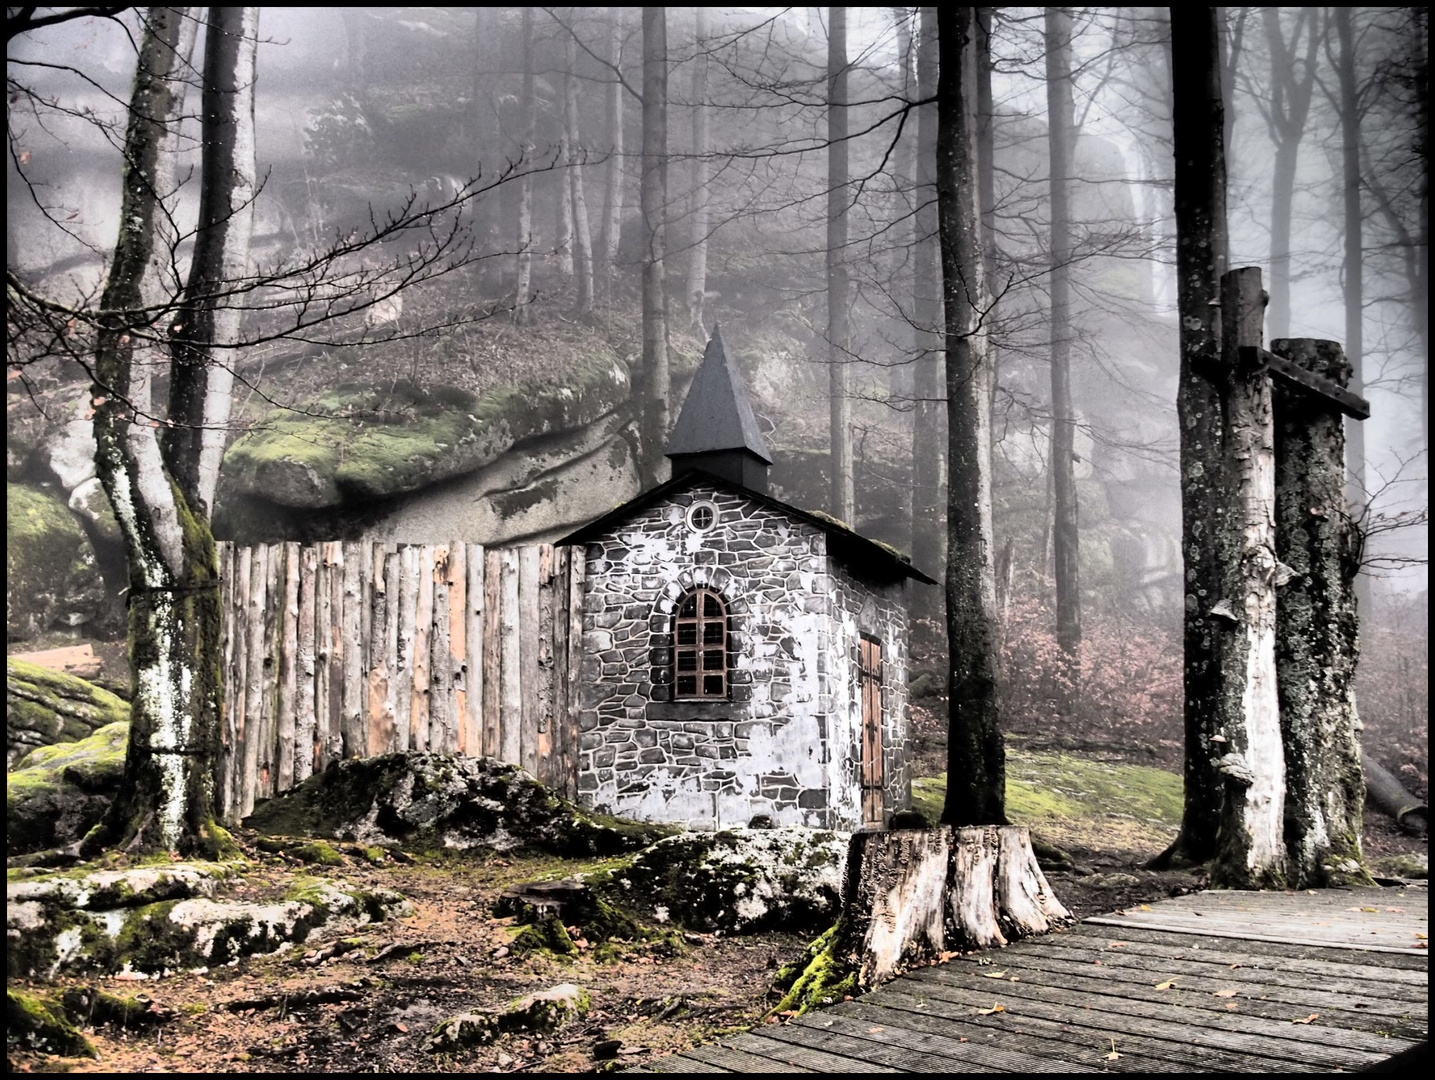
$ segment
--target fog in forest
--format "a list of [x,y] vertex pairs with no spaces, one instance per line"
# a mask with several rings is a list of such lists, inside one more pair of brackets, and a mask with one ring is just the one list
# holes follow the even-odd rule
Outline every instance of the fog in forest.
[[[666,9],[666,198],[645,210],[644,40],[641,8],[263,8],[255,109],[259,177],[250,260],[254,268],[288,268],[344,243],[353,249],[257,291],[245,314],[235,418],[215,512],[217,535],[245,540],[447,536],[466,520],[485,544],[552,540],[635,493],[646,478],[642,447],[661,443],[640,377],[650,360],[641,284],[662,219],[664,354],[672,369],[669,425],[713,325],[721,324],[774,453],[774,493],[796,505],[833,513],[834,444],[853,461],[853,527],[910,553],[924,571],[942,577],[941,513],[912,509],[944,474],[933,145],[922,134],[936,75],[918,9],[847,9],[843,105],[833,117],[828,9]],[[1053,356],[1068,362],[1081,596],[1092,640],[1140,638],[1179,655],[1182,583],[1170,53],[1166,8],[1062,9],[1069,32],[1065,239],[1053,244],[1050,33],[1047,9],[991,8],[989,105],[978,91],[989,200],[982,208],[992,371],[993,514],[999,597],[1011,640],[1049,632],[1053,591]],[[1426,12],[1414,8],[1225,8],[1229,266],[1260,266],[1270,299],[1265,338],[1323,337],[1344,343],[1372,419],[1348,423],[1351,510],[1369,526],[1365,597],[1372,620],[1425,633],[1428,413]],[[44,28],[11,40],[6,265],[27,286],[68,302],[95,297],[117,235],[123,128],[135,58],[130,14]],[[298,417],[357,409],[360,392],[400,399],[414,428],[455,394],[469,411],[507,387],[570,386],[582,398],[586,365],[620,360],[632,387],[566,432],[548,431],[484,467],[486,488],[459,468],[420,472],[410,488],[317,481],[314,492],[284,489],[253,442],[273,420],[307,446]],[[59,486],[65,499],[91,478],[74,461],[87,381],[74,364],[25,362],[11,333],[9,480]],[[345,315],[310,332],[284,306],[322,274]],[[182,146],[179,236],[192,229],[197,209],[197,105]],[[1124,676],[1180,698],[1167,669],[1128,667]],[[833,123],[845,124],[846,175],[833,183]],[[1053,269],[1062,267],[1065,320],[1053,322]],[[1009,640],[1009,663],[1039,663]],[[845,299],[836,318],[828,294],[840,279]]]

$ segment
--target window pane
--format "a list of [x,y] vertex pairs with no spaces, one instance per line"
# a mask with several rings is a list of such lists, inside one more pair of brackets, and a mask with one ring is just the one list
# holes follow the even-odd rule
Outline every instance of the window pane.
[[704,675],[703,680],[703,692],[704,696],[711,696],[718,697],[725,696],[724,677],[721,675]]
[[720,645],[725,643],[725,627],[721,621],[703,623],[703,643],[710,645]]
[[684,675],[677,678],[677,693],[681,696],[694,696],[697,692],[697,677],[692,675]]
[[703,614],[708,617],[720,617],[724,614],[722,604],[719,598],[710,593],[704,594],[704,609]]
[[679,623],[677,627],[677,644],[681,646],[698,644],[698,638],[697,625],[694,623]]
[[703,669],[706,671],[723,671],[725,667],[724,658],[724,654],[722,650],[706,650],[703,654]]
[[696,671],[698,667],[698,660],[696,651],[680,651],[677,656],[677,667],[679,671]]
[[679,611],[680,617],[692,617],[696,615],[696,598],[693,594],[683,598]]

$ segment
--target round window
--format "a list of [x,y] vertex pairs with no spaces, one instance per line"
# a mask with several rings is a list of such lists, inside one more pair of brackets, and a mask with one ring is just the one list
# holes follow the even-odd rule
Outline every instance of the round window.
[[687,513],[687,522],[690,528],[696,531],[701,532],[709,530],[717,523],[719,515],[718,507],[711,502],[703,501],[692,504]]

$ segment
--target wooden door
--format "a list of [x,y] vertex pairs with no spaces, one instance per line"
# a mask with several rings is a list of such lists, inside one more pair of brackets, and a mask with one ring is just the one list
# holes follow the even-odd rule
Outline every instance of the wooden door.
[[862,750],[861,773],[863,819],[864,826],[881,828],[885,823],[885,779],[883,745],[882,672],[882,646],[878,640],[864,635],[859,642],[859,693],[862,715]]

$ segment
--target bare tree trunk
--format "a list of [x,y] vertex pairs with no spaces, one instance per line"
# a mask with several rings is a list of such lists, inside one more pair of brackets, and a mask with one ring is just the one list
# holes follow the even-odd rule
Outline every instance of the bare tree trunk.
[[1226,785],[1211,883],[1233,889],[1283,886],[1285,869],[1283,826],[1285,782],[1275,664],[1275,585],[1286,571],[1276,560],[1274,527],[1275,451],[1270,377],[1263,367],[1241,360],[1240,347],[1261,345],[1265,303],[1258,267],[1228,271],[1221,283],[1224,454],[1222,480],[1223,495],[1235,502],[1234,512],[1224,519],[1215,538],[1224,584],[1214,610],[1219,620],[1216,639],[1218,657],[1214,759]]
[[[605,96],[605,113],[610,145],[607,163],[604,203],[595,268],[598,287],[605,305],[611,304],[613,279],[618,255],[624,197],[624,176],[623,167],[624,147],[623,100],[624,88],[614,75],[609,83]],[[622,8],[610,8],[611,30],[609,59],[615,68],[621,68],[624,20]]]
[[[1292,576],[1279,594],[1276,643],[1281,732],[1287,783],[1284,837],[1290,886],[1300,889],[1371,883],[1361,846],[1364,788],[1354,684],[1360,648],[1358,607],[1354,589],[1360,545],[1344,503],[1345,462],[1343,416],[1325,398],[1283,382],[1275,387],[1276,554]],[[1352,369],[1336,342],[1299,339],[1273,341],[1272,350],[1305,370],[1346,387]]]
[[846,55],[846,7],[829,8],[827,133],[828,141],[828,176],[826,258],[827,309],[827,337],[829,372],[831,483],[831,513],[846,523],[854,522],[854,488],[851,433],[851,401],[849,391],[850,327],[849,272],[847,265],[848,215],[848,73]]
[[594,304],[592,235],[590,229],[584,187],[584,152],[579,127],[578,88],[576,74],[576,42],[570,33],[566,38],[565,58],[566,62],[565,125],[568,147],[567,164],[574,233],[574,270],[577,287],[577,314],[586,316],[593,311]]
[[711,164],[708,159],[710,148],[707,94],[708,60],[706,53],[706,9],[700,6],[693,9],[695,21],[695,52],[692,77],[692,174],[691,235],[686,287],[687,304],[693,331],[704,338],[704,303],[706,287]]
[[[994,327],[999,322],[996,277],[997,248],[994,138],[995,118],[992,82],[993,62],[991,49],[992,33],[992,7],[977,8],[978,47],[977,100],[977,145],[979,176],[979,197],[984,268],[991,307],[987,316],[988,325]],[[987,344],[993,399],[997,391],[1001,368],[1001,352],[995,336],[989,332]]]
[[172,298],[163,281],[174,241],[173,208],[160,201],[175,190],[175,157],[198,9],[155,8],[147,13],[124,146],[126,164],[118,242],[101,304],[104,311],[95,356],[94,425],[97,473],[114,509],[125,545],[130,581],[130,656],[134,695],[124,781],[100,833],[89,836],[87,848],[117,841],[130,850],[217,854],[225,837],[215,822],[214,781],[222,691],[219,655],[220,611],[215,552],[207,515],[181,490],[155,436],[152,373],[165,362],[154,326],[168,326]]
[[527,324],[532,316],[529,308],[532,271],[532,177],[529,170],[535,142],[537,108],[534,66],[534,45],[533,8],[524,6],[522,20],[523,50],[523,82],[522,86],[523,140],[522,152],[525,168],[519,182],[519,201],[517,217],[517,253],[515,301],[512,316],[517,324]]
[[977,164],[975,157],[975,29],[973,8],[947,8],[938,10],[940,61],[938,100],[937,179],[946,333],[946,387],[950,473],[948,484],[948,552],[946,576],[949,682],[948,786],[942,822],[951,825],[1004,824],[1004,753],[997,702],[998,661],[994,558],[991,517],[990,372],[985,360],[983,259],[978,235]]
[[1064,715],[1073,712],[1079,694],[1081,627],[1078,552],[1078,511],[1074,469],[1075,418],[1072,403],[1070,373],[1072,314],[1070,287],[1071,242],[1069,185],[1073,162],[1074,124],[1070,62],[1071,22],[1063,9],[1047,8],[1045,12],[1046,48],[1046,79],[1049,120],[1051,230],[1050,329],[1051,334],[1050,375],[1052,400],[1051,471],[1054,497],[1053,524],[1057,638],[1064,660],[1063,699],[1057,706]]
[[[1364,396],[1363,365],[1364,264],[1359,125],[1360,119],[1351,8],[1338,6],[1331,11],[1340,48],[1337,69],[1342,148],[1343,213],[1345,233],[1343,266],[1345,319],[1345,357],[1350,366],[1349,387],[1354,394]],[[1346,426],[1346,500],[1350,506],[1363,506],[1367,503],[1365,433],[1362,422],[1351,420]],[[1366,612],[1370,612],[1369,575],[1360,575],[1354,583],[1360,605]]]
[[[894,297],[910,297],[912,293],[911,275],[917,239],[915,223],[916,175],[916,116],[910,112],[904,122],[902,132],[892,149],[894,167],[893,232],[901,239],[892,245],[888,287]],[[913,101],[916,97],[915,40],[916,19],[912,8],[894,7],[890,9],[896,31],[898,60],[901,70],[900,94],[904,101]],[[888,391],[894,402],[905,402],[914,399],[914,372],[911,362],[892,364],[888,371]]]
[[[565,64],[559,91],[561,104],[564,115],[561,123],[557,159],[561,166],[554,178],[556,189],[554,195],[554,224],[555,242],[553,254],[560,274],[566,279],[574,276],[574,226],[570,179],[571,145],[569,129],[566,119],[567,101],[573,80],[572,68]],[[571,8],[560,12],[565,23],[571,25]]]
[[641,204],[644,230],[643,299],[643,343],[644,413],[641,436],[643,452],[640,470],[645,488],[664,480],[664,447],[668,435],[670,378],[667,348],[667,319],[664,263],[666,244],[667,190],[667,67],[666,8],[643,8],[643,126]]
[[[937,170],[938,119],[936,104],[923,104],[916,111],[918,129],[917,175],[913,285],[915,409],[913,423],[913,531],[911,553],[915,565],[936,576],[943,564],[946,547],[946,515],[944,495],[946,473],[945,388],[942,351],[942,294],[939,277]],[[917,98],[929,102],[937,95],[938,71],[937,11],[931,7],[921,8],[917,47]],[[914,612],[918,617],[939,618],[944,606],[940,597],[914,597]]]
[[1220,358],[1219,280],[1227,259],[1226,193],[1219,32],[1212,8],[1170,8],[1171,38],[1184,46],[1171,50],[1180,354],[1177,414],[1180,418],[1180,472],[1182,496],[1182,543],[1186,588],[1184,611],[1184,807],[1181,831],[1172,847],[1155,861],[1160,865],[1204,862],[1215,856],[1223,781],[1210,763],[1218,746],[1211,740],[1218,735],[1216,635],[1220,632],[1212,609],[1224,592],[1215,542],[1218,530],[1228,511],[1218,497],[1223,445],[1219,390],[1210,378]]
[[205,58],[202,111],[203,168],[198,226],[185,294],[198,300],[186,306],[176,330],[168,415],[174,426],[165,429],[165,449],[186,498],[203,516],[210,516],[229,427],[237,350],[231,346],[239,338],[242,297],[217,298],[243,279],[247,271],[257,182],[254,128],[254,95],[258,8],[210,8]]

